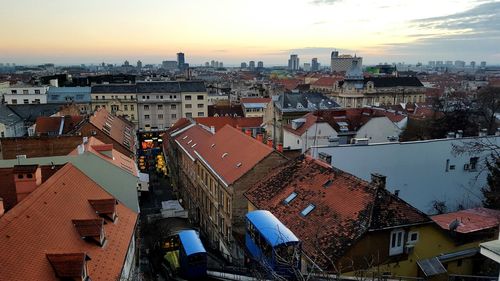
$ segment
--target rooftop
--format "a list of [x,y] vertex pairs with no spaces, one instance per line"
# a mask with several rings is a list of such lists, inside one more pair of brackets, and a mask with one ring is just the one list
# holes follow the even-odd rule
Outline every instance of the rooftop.
[[498,228],[500,221],[500,211],[484,208],[475,208],[455,212],[437,215],[431,217],[440,227],[446,230],[450,230],[453,228],[455,232],[462,233],[470,233],[487,229],[494,228]]
[[235,128],[259,128],[263,122],[263,117],[238,117],[222,116],[220,117],[199,117],[194,119],[197,123],[202,124],[208,127],[214,126],[216,131],[220,130],[220,129],[226,125],[229,125]]
[[134,128],[132,124],[122,119],[123,118],[116,117],[111,114],[104,108],[99,108],[90,118],[90,123],[105,133],[118,143],[122,145],[131,151],[135,151],[135,143]]
[[89,276],[94,280],[116,280],[120,277],[122,268],[135,227],[137,214],[120,203],[116,207],[116,211],[119,217],[115,222],[105,224],[106,245],[102,247],[96,244],[82,239],[75,229],[72,219],[95,219],[99,218],[89,200],[102,199],[112,199],[113,197],[83,173],[71,164],[67,164],[16,206],[0,218],[0,250],[2,254],[0,261],[0,276],[6,280],[59,280],[46,255],[53,254],[86,253],[91,259],[87,262]]

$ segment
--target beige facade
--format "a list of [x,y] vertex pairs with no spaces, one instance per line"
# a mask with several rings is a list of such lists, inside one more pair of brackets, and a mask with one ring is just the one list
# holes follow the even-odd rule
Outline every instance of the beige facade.
[[97,93],[91,92],[91,106],[94,111],[100,108],[104,108],[113,114],[119,116],[124,116],[128,120],[132,122],[137,125],[138,123],[137,98],[136,93],[123,93],[118,92],[102,93]]
[[182,117],[190,118],[201,117],[208,117],[208,95],[206,91],[204,92],[182,92]]

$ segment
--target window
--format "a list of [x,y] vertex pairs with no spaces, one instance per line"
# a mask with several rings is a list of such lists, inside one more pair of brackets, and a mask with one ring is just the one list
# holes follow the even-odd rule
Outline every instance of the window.
[[176,104],[172,104],[171,107],[171,109],[175,110],[176,108]]
[[12,104],[17,104],[17,99],[12,99]]
[[188,118],[192,118],[192,113],[186,113],[186,117]]
[[198,95],[197,98],[197,100],[203,100],[204,98],[204,96],[202,95]]
[[146,95],[146,99],[150,99],[150,98],[149,94],[147,97]]
[[163,105],[157,105],[157,109],[159,110],[163,110]]
[[23,94],[27,94],[25,95],[29,94],[29,91],[28,90],[23,90]]
[[149,120],[150,119],[150,115],[144,115],[144,118],[145,120]]
[[185,108],[187,109],[191,109],[192,107],[192,105],[190,104],[185,104]]
[[17,94],[17,90],[11,90],[12,95],[13,94]]
[[204,112],[198,112],[197,116],[200,117],[204,117]]
[[32,102],[35,104],[40,104],[40,99],[36,99]]
[[163,114],[158,114],[158,119],[163,119]]
[[135,118],[134,114],[131,114],[131,120],[133,121]]
[[479,158],[480,157],[471,157],[469,163],[469,170],[472,171],[476,171],[477,169],[477,165]]
[[95,96],[95,99],[98,100],[100,98],[97,96]]
[[119,106],[117,105],[111,105],[111,109],[113,112],[118,111],[119,111]]
[[292,192],[289,196],[285,198],[283,202],[284,204],[288,204],[297,197],[297,193],[296,192]]
[[197,104],[197,108],[202,108],[205,106],[202,104]]
[[404,242],[403,244],[404,238],[404,230],[395,230],[391,232],[390,240],[390,244],[389,255],[391,256],[395,255],[402,254],[404,249]]
[[27,99],[23,99],[23,103],[25,104],[29,104],[29,100]]
[[300,214],[305,217],[306,216],[312,211],[315,209],[315,205],[313,204],[309,204],[306,208],[302,210]]
[[186,95],[185,98],[185,100],[191,100],[191,96],[190,95]]
[[130,110],[134,111],[132,110],[134,110],[134,105],[130,105]]
[[171,118],[174,119],[176,119],[176,117],[177,119],[176,114],[171,114]]
[[105,100],[105,96],[102,96],[102,100]]
[[149,110],[149,105],[144,105],[144,110]]
[[40,90],[34,90],[35,94],[40,94]]
[[160,99],[163,99],[163,95],[162,96],[161,94]]
[[131,94],[130,99],[133,100],[134,98],[133,94],[132,96]]
[[411,232],[410,232],[408,236],[408,243],[410,244],[414,244],[418,241],[419,237],[419,233],[415,231]]
[[128,111],[128,105],[124,105],[124,111]]
[[146,99],[146,97],[144,96],[142,96],[142,99]]

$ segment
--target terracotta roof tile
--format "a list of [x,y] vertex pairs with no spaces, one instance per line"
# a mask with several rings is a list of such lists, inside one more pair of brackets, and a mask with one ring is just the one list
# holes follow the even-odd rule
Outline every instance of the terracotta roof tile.
[[456,231],[460,233],[469,233],[482,230],[493,228],[498,228],[500,221],[500,211],[491,209],[483,208],[475,208],[455,212],[437,215],[431,217],[440,227],[446,230],[450,230],[450,226],[455,220],[459,223]]
[[[322,162],[302,156],[274,170],[245,194],[249,201],[259,209],[269,210],[281,221],[303,242],[303,248],[306,254],[322,267],[328,269],[330,265],[329,259],[336,261],[364,234],[368,231],[386,227],[395,227],[408,224],[430,222],[429,218],[425,215],[388,192],[343,171],[333,168]],[[301,214],[311,203],[315,208],[305,216]],[[293,191],[298,195],[288,203],[283,202]],[[328,260],[323,254],[328,253]]]
[[36,119],[35,133],[38,135],[40,134],[59,135],[60,130],[62,124],[63,126],[61,134],[65,134],[74,129],[77,124],[83,120],[83,116],[63,116],[45,117],[43,116]]
[[106,245],[101,247],[94,243],[90,243],[82,239],[75,229],[72,223],[73,219],[99,219],[88,200],[105,199],[113,199],[113,197],[92,180],[71,164],[67,164],[21,202],[0,218],[0,250],[3,254],[0,258],[0,279],[12,281],[37,280],[58,280],[51,264],[47,259],[46,254],[59,253],[86,253],[92,258],[87,262],[89,276],[94,280],[117,280],[120,276],[127,251],[134,231],[137,218],[137,214],[120,203],[116,206],[119,219],[114,223],[108,223],[104,225],[106,237]]
[[270,98],[241,98],[241,101],[239,101],[243,104],[244,103],[263,103],[267,104],[271,102],[272,99]]
[[260,127],[263,122],[263,117],[238,117],[222,116],[220,117],[205,117],[193,118],[197,123],[202,124],[208,127],[214,126],[216,131],[220,130],[220,129],[226,125],[229,125],[235,128],[256,128]]
[[107,134],[114,140],[120,144],[121,144],[131,151],[134,151],[135,147],[135,143],[134,130],[133,126],[128,122],[118,117],[116,117],[111,114],[103,108],[101,108],[93,114],[90,118],[90,123]]

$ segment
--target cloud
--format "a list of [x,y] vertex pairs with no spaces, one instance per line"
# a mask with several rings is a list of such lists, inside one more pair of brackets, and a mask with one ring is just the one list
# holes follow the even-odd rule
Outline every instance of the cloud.
[[332,5],[338,2],[340,2],[343,0],[315,0],[311,1],[312,4],[319,5]]

